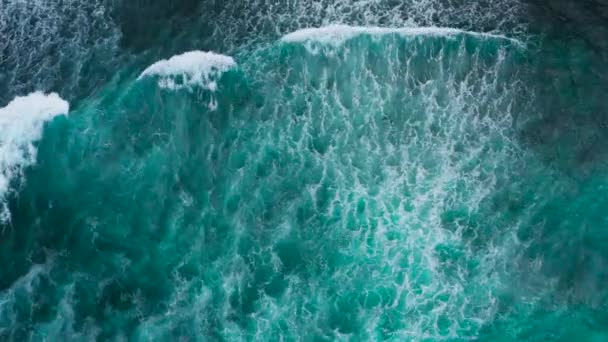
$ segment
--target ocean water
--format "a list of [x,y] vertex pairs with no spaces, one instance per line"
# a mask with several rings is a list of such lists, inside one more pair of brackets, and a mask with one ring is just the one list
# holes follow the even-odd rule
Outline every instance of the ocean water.
[[0,341],[608,341],[608,69],[608,4],[602,1],[412,0],[255,0],[236,2],[195,0],[169,1],[72,0],[54,1],[0,0]]

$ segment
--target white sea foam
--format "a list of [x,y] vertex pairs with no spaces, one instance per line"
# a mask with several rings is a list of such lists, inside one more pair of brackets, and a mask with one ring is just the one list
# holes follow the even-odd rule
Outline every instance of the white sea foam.
[[1,203],[9,188],[10,181],[15,177],[20,175],[25,167],[32,165],[36,162],[37,147],[33,144],[42,137],[44,123],[59,115],[67,114],[69,110],[69,104],[55,93],[47,94],[40,92],[35,92],[26,96],[14,98],[6,107],[0,108],[0,222],[6,221],[9,217],[6,205]]
[[469,35],[488,38],[504,39],[521,45],[521,42],[505,36],[493,34],[467,31],[453,28],[443,27],[402,27],[402,28],[353,26],[345,25],[330,25],[318,28],[307,28],[298,30],[282,37],[281,41],[289,43],[300,43],[313,41],[325,44],[340,44],[359,35],[371,35],[375,36],[391,34],[396,34],[402,36],[440,36]]
[[[153,64],[143,71],[138,80],[148,76],[155,76],[159,77],[159,85],[164,88],[177,89],[184,87],[200,86],[209,90],[215,90],[217,85],[213,78],[237,65],[232,57],[211,52],[195,51],[190,51],[170,58],[165,60],[161,60]],[[181,76],[182,80],[179,83],[173,78]]]

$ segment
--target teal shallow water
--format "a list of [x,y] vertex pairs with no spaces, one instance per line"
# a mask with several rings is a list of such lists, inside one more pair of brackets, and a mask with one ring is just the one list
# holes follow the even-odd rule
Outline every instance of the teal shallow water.
[[[126,36],[122,43],[139,45],[123,52],[116,41],[87,50],[114,46],[118,59],[94,61],[99,78],[72,83],[66,78],[55,88],[23,83],[22,87],[57,91],[72,102],[69,113],[59,104],[36,98],[41,107],[7,105],[0,114],[0,182],[7,178],[11,187],[0,194],[5,205],[0,242],[0,340],[239,340],[545,341],[601,341],[607,338],[606,245],[606,168],[604,158],[601,92],[604,82],[596,70],[602,58],[589,45],[567,45],[551,36],[521,36],[520,23],[508,16],[477,16],[455,21],[448,14],[439,20],[419,9],[407,17],[367,16],[391,4],[354,2],[363,13],[339,3],[323,7],[308,6],[311,27],[334,21],[369,24],[422,23],[394,30],[351,26],[331,26],[274,37],[262,19],[244,16],[260,36],[226,30],[195,40],[197,28],[209,25],[179,14],[192,8],[172,8],[166,18],[149,16],[164,23],[191,20],[190,32],[180,33],[161,55],[178,55],[143,71],[160,57],[153,45],[172,34],[171,24],[158,38],[140,34],[140,40]],[[214,8],[218,23],[237,11],[263,9],[280,19],[289,8],[272,10],[253,2],[250,7]],[[492,26],[494,35],[424,26],[427,21],[470,29]],[[183,52],[209,46],[233,56]],[[100,76],[116,60],[124,62],[112,78]],[[287,32],[294,31],[297,17],[283,20]],[[507,5],[489,2],[496,12]],[[87,97],[68,92],[79,87]],[[228,29],[244,22],[226,23]]]

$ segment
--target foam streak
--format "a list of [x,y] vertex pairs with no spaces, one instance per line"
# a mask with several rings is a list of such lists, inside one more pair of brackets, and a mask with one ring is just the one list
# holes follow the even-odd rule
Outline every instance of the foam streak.
[[300,43],[310,41],[329,44],[340,44],[359,35],[371,35],[376,36],[381,35],[396,34],[402,36],[442,36],[465,35],[497,39],[504,39],[518,44],[522,44],[520,41],[500,35],[485,33],[466,31],[454,28],[438,27],[405,27],[401,28],[353,26],[345,25],[331,25],[318,28],[308,28],[295,31],[282,37],[281,41],[289,43]]

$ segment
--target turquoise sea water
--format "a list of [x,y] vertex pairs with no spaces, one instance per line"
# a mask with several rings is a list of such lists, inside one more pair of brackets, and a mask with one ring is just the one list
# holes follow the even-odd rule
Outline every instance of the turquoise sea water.
[[101,1],[93,2],[0,0],[0,169],[0,340],[13,341],[334,341],[608,341],[608,204],[607,63],[606,7],[600,2],[543,4],[532,1],[254,1],[231,3],[208,1]]

